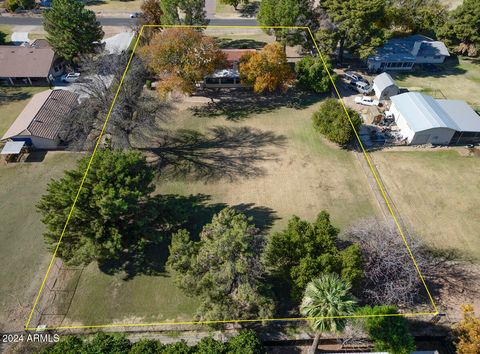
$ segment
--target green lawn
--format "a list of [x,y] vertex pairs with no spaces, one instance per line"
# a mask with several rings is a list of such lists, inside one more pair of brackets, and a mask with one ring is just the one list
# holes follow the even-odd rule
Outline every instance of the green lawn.
[[453,249],[459,251],[462,255],[480,260],[480,240],[479,236],[480,224],[479,212],[480,208],[480,157],[469,156],[461,154],[454,150],[427,151],[375,152],[372,156],[389,193],[399,210],[400,214],[406,218],[413,229],[430,245],[439,249]]
[[448,99],[460,99],[466,101],[475,108],[480,109],[480,74],[480,63],[471,58],[459,58],[458,62],[454,59],[447,60],[442,66],[443,70],[436,72],[426,72],[419,69],[411,73],[396,73],[395,78],[398,85],[407,88],[412,91],[419,91],[430,92],[437,98],[443,98],[439,91]]
[[0,120],[0,137],[5,133],[34,94],[48,89],[44,87],[0,87],[0,109],[1,113]]
[[2,160],[0,164],[0,245],[0,301],[0,332],[13,330],[18,331],[22,329],[25,321],[48,265],[50,257],[44,245],[42,234],[44,228],[39,216],[35,209],[35,205],[45,190],[47,184],[51,178],[57,178],[61,176],[64,170],[72,167],[78,156],[77,154],[65,153],[48,153],[43,162],[25,162],[6,165]]

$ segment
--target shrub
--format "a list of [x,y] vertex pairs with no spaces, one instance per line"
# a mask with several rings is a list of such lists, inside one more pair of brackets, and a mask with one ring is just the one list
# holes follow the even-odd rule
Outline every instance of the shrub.
[[35,1],[33,0],[6,0],[5,3],[5,8],[10,11],[14,12],[18,9],[33,9],[35,6]]
[[328,99],[322,103],[318,111],[314,113],[312,117],[314,126],[316,130],[327,137],[331,141],[341,145],[345,145],[353,140],[355,136],[355,129],[357,132],[361,125],[362,121],[358,113],[348,108],[347,110],[350,120],[347,118],[345,110],[341,103],[335,99]]
[[[300,86],[317,93],[323,93],[328,92],[332,85],[330,78],[325,68],[323,61],[319,58],[315,58],[309,55],[303,58],[295,64],[295,71],[297,75],[297,79]],[[328,71],[332,73],[332,78],[335,79],[335,75],[333,73],[330,61],[327,58],[326,64]]]

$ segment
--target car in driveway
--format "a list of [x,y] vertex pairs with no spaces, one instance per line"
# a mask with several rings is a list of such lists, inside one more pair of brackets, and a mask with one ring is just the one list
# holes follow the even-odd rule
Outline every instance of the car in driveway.
[[81,74],[79,73],[68,73],[61,76],[61,81],[65,83],[73,83],[77,81],[80,77]]
[[348,86],[351,90],[356,91],[364,95],[368,95],[372,90],[373,88],[368,84],[364,82],[360,81],[352,81],[354,80],[350,81],[349,86]]
[[368,80],[364,78],[359,74],[356,73],[352,71],[346,71],[344,74],[346,78],[347,78],[353,81],[354,82],[363,82],[367,84],[367,85],[369,84]]
[[358,104],[368,106],[377,106],[379,105],[379,101],[372,98],[372,97],[365,96],[357,97],[359,96],[355,97],[355,103]]

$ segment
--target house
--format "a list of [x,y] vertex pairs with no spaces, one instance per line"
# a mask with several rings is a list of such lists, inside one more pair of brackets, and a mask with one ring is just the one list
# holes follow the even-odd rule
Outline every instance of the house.
[[25,46],[14,46],[6,45],[0,46],[0,84],[7,85],[18,85],[23,86],[27,85],[44,86],[49,86],[54,77],[61,75],[64,69],[63,63],[56,55],[46,40],[36,40]]
[[413,145],[425,144],[444,145],[456,145],[474,143],[480,143],[480,117],[466,102],[459,100],[437,100],[424,94],[416,92],[409,92],[391,97],[392,104],[389,111],[393,113],[396,124],[407,143]]
[[367,63],[369,71],[407,70],[411,70],[415,64],[438,64],[443,63],[446,57],[450,56],[447,48],[443,42],[434,40],[428,37],[421,35],[413,35],[405,38],[395,38],[391,39],[382,47],[377,49],[374,54],[367,59]]
[[399,94],[399,89],[392,77],[387,73],[382,73],[374,78],[373,83],[373,89],[378,100],[383,100],[390,99],[390,97]]
[[64,90],[47,90],[34,95],[1,139],[1,141],[24,141],[27,146],[32,146],[38,149],[53,149],[58,148],[61,142],[59,137],[59,133],[66,119],[78,102],[78,94]]

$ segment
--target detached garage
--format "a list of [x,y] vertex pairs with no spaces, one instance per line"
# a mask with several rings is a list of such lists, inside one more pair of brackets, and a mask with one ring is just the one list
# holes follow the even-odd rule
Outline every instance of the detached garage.
[[380,100],[384,100],[389,99],[393,96],[399,94],[399,89],[395,83],[392,77],[387,73],[383,73],[375,77],[373,81],[373,87],[376,97]]
[[406,142],[412,145],[430,144],[437,145],[462,144],[476,142],[480,142],[480,118],[466,102],[455,100],[436,100],[429,96],[420,93],[410,92],[391,97],[392,103],[390,110],[393,114],[397,125]]

